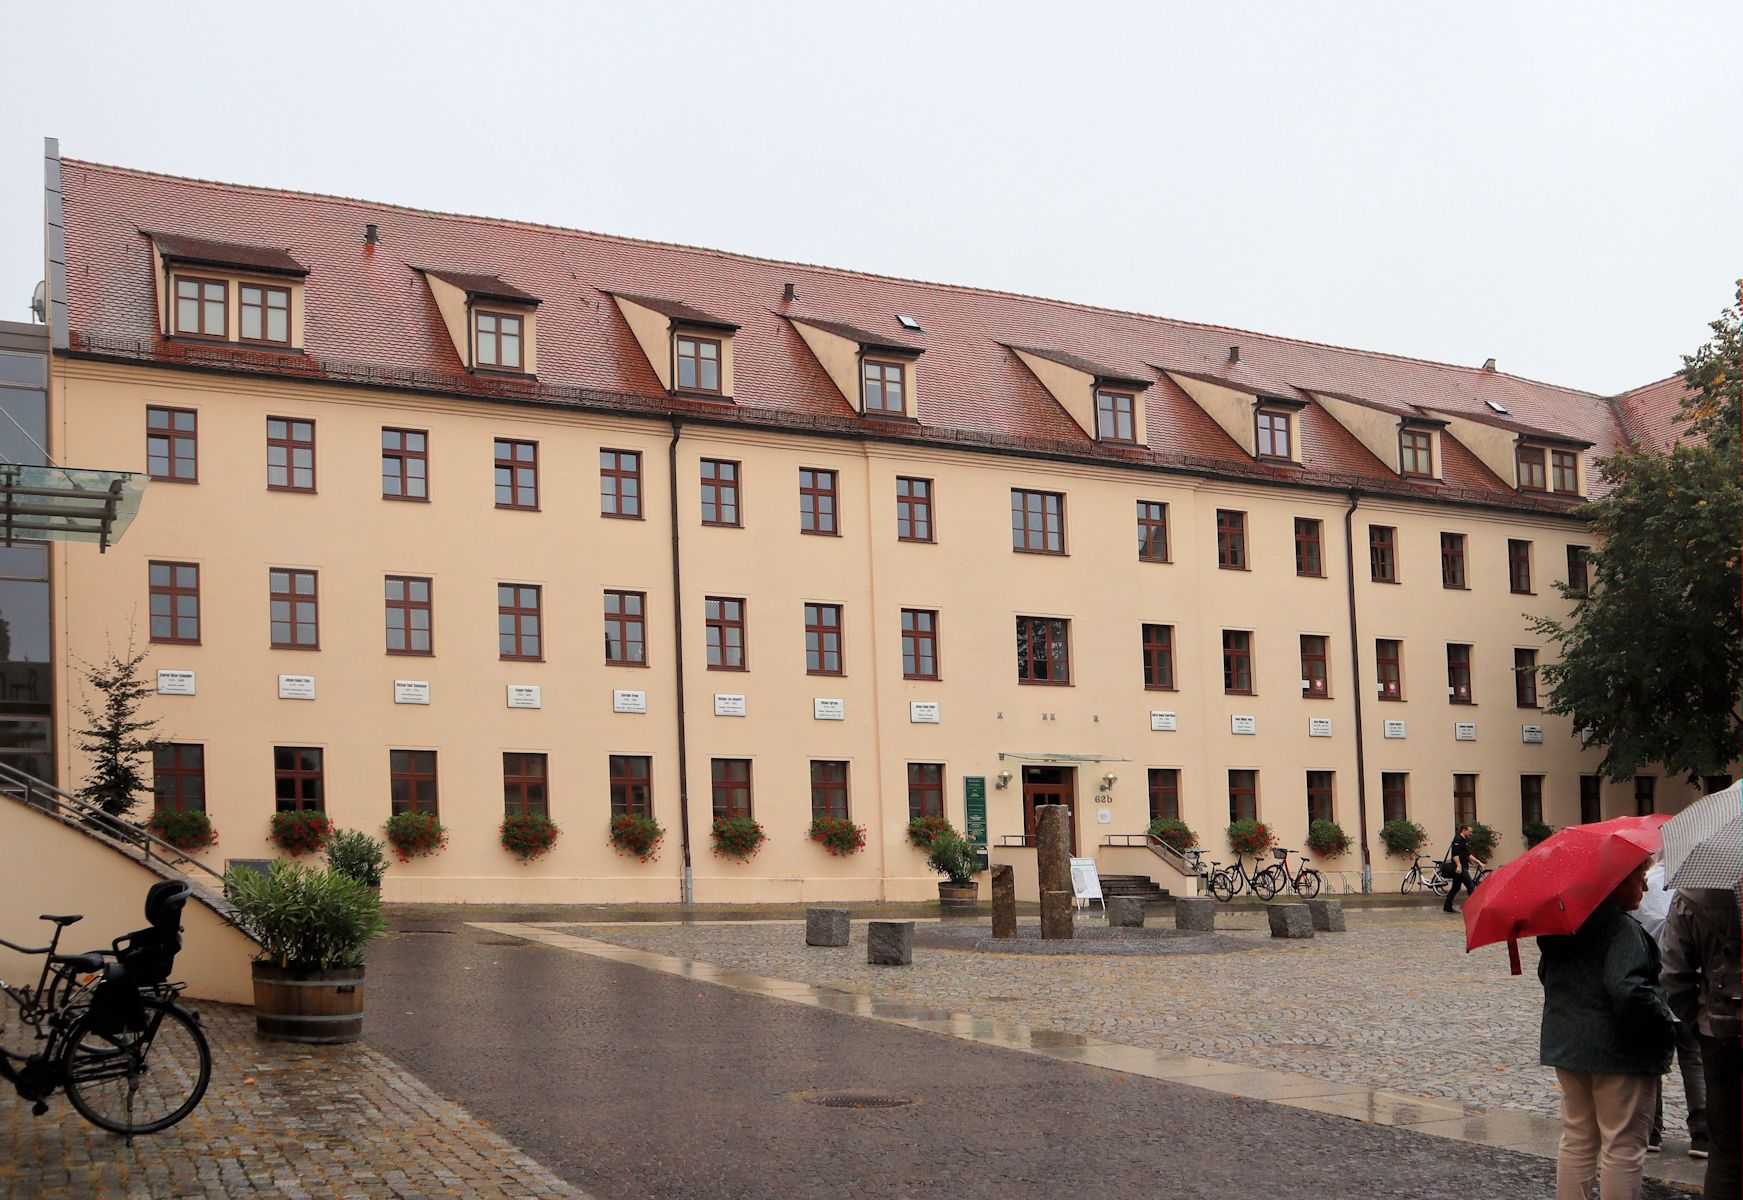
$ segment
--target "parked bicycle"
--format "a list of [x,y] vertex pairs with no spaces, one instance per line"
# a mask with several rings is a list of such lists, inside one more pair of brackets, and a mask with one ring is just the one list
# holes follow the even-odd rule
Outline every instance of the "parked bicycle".
[[1411,866],[1401,882],[1400,894],[1408,894],[1412,891],[1430,890],[1439,895],[1444,895],[1449,885],[1449,880],[1441,874],[1441,864],[1440,860],[1417,853]]
[[0,1047],[0,1077],[10,1081],[38,1116],[47,1111],[47,1099],[59,1088],[83,1118],[105,1130],[130,1136],[161,1131],[184,1119],[200,1103],[211,1076],[211,1055],[197,1016],[177,1003],[184,984],[168,982],[181,943],[180,916],[191,890],[185,883],[164,882],[153,885],[145,901],[147,927],[113,940],[110,949],[66,955],[57,952],[64,929],[83,919],[81,915],[44,915],[56,928],[48,946],[31,948],[0,939],[0,945],[23,954],[46,956],[36,988],[0,984],[0,993],[18,1009],[20,1023],[0,1034],[22,1035],[27,1027],[34,1035],[34,1047]]
[[1271,851],[1276,861],[1259,873],[1259,877],[1269,879],[1272,895],[1288,887],[1304,898],[1312,898],[1318,896],[1323,884],[1321,873],[1310,866],[1306,856],[1302,855],[1300,868],[1292,875],[1289,869],[1289,855],[1295,852],[1290,849],[1275,847]]
[[1256,859],[1254,873],[1248,874],[1241,856],[1237,855],[1234,865],[1213,870],[1210,876],[1209,883],[1212,895],[1220,901],[1227,902],[1243,891],[1249,889],[1262,899],[1270,900],[1276,893],[1277,886],[1268,869],[1260,870]]

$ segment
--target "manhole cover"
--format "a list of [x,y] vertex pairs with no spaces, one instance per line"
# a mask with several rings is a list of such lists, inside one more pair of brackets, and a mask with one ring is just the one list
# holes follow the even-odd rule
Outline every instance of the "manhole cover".
[[866,1091],[831,1091],[800,1094],[799,1098],[807,1103],[824,1107],[850,1109],[881,1109],[907,1106],[918,1102],[916,1098]]

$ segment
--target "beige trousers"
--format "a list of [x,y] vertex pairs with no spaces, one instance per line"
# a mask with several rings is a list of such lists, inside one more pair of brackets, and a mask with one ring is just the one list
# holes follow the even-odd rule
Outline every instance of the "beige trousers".
[[1636,1200],[1641,1186],[1642,1170],[1654,1113],[1657,1077],[1646,1075],[1597,1074],[1555,1068],[1562,1093],[1562,1127],[1559,1144],[1556,1200],[1587,1200],[1593,1183],[1598,1183],[1600,1200]]

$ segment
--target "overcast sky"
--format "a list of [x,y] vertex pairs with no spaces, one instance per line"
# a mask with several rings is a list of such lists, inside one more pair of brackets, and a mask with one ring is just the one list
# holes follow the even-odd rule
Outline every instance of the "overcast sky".
[[65,155],[140,168],[569,226],[925,279],[993,287],[1463,364],[1495,356],[1505,371],[1610,394],[1671,374],[1729,300],[1743,265],[1743,140],[1735,88],[1743,28],[1742,3],[1107,3],[587,3],[109,3],[11,5],[0,150],[0,317],[22,319],[41,268],[41,137],[58,135]]

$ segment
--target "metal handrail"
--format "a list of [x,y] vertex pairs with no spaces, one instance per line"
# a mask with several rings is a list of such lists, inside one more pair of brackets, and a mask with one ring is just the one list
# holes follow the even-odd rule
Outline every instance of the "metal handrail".
[[1180,874],[1189,877],[1196,877],[1203,873],[1201,869],[1194,866],[1185,855],[1161,839],[1146,832],[1138,834],[1109,834],[1104,837],[1103,846],[1141,847],[1148,849]]
[[0,762],[0,793],[26,804],[51,813],[68,824],[78,825],[94,836],[138,851],[141,863],[150,864],[154,859],[170,870],[181,870],[184,865],[198,869],[211,877],[221,889],[223,880],[222,874],[147,830],[106,812],[96,805],[8,764]]

